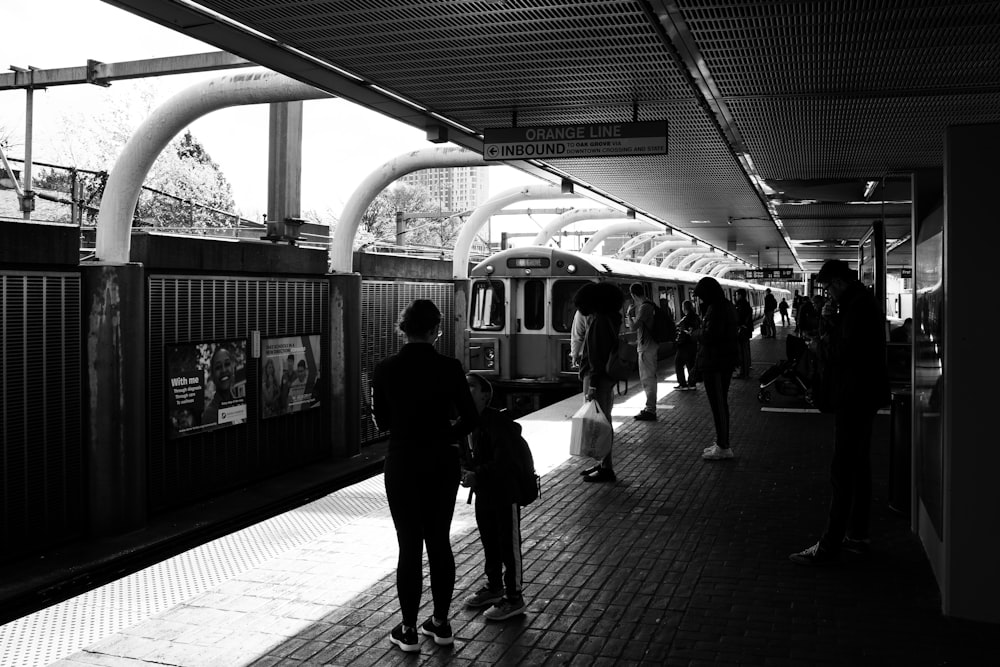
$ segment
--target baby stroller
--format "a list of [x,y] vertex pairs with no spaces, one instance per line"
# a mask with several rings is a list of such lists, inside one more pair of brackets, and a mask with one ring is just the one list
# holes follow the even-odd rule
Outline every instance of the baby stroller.
[[787,358],[773,365],[762,374],[760,380],[760,387],[757,397],[760,402],[767,403],[771,401],[771,387],[783,395],[802,396],[808,405],[812,406],[812,379],[817,371],[815,353],[810,350],[806,339],[789,334],[786,338],[786,352]]

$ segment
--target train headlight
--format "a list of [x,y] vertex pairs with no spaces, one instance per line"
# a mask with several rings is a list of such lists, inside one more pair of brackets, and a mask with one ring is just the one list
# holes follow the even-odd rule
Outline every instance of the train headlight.
[[567,272],[571,274],[575,273],[577,269],[577,267],[573,264],[568,264],[566,268]]
[[495,267],[492,265],[488,265],[485,269],[486,273],[489,274],[493,274],[495,271]]
[[487,359],[491,361],[495,359],[496,353],[494,348],[490,346],[486,351],[485,355]]

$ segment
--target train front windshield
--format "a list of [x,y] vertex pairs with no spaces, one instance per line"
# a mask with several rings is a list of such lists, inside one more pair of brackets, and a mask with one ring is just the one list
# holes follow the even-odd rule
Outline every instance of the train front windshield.
[[501,330],[504,326],[504,312],[505,296],[503,283],[496,281],[478,281],[473,284],[471,295],[471,309],[472,315],[470,325],[473,330]]

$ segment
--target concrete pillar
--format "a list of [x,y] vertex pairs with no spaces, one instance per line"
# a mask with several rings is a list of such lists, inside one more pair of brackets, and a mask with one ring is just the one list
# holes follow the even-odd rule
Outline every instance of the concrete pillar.
[[361,375],[361,351],[362,339],[361,316],[361,294],[362,276],[356,273],[340,273],[329,276],[330,357],[331,419],[331,453],[334,459],[346,458],[360,453],[360,413],[362,380]]
[[299,218],[301,214],[301,176],[303,120],[303,101],[269,103],[268,197],[267,214],[269,222],[280,222],[290,218]]
[[88,493],[89,526],[91,535],[97,537],[122,533],[140,528],[145,524],[147,503],[145,372],[146,356],[145,273],[141,265],[86,264],[81,266],[86,342],[85,354]]

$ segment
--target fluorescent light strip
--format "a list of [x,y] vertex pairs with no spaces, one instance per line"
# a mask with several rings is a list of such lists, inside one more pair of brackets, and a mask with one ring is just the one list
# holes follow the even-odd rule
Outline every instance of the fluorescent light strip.
[[380,86],[373,84],[369,84],[369,88],[373,90],[397,100],[415,109],[422,111],[427,111],[427,108],[416,103],[402,96]]
[[431,116],[471,135],[476,135],[477,131],[460,123],[435,112],[430,112]]

